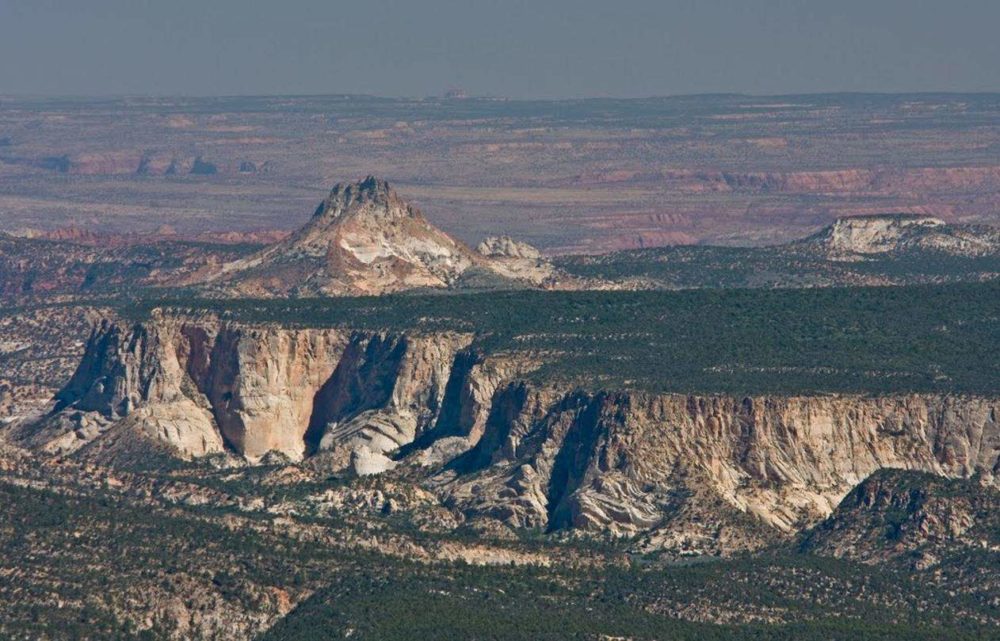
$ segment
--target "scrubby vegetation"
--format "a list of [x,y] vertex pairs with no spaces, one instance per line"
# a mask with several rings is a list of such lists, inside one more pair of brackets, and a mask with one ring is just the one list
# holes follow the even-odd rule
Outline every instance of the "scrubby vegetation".
[[[998,620],[995,605],[971,592],[925,580],[894,563],[872,566],[796,552],[791,547],[728,560],[713,559],[685,564],[623,554],[622,547],[560,546],[568,565],[490,567],[414,561],[361,548],[334,546],[325,541],[346,540],[351,527],[327,520],[318,525],[305,520],[299,530],[268,513],[172,506],[96,487],[48,490],[0,482],[0,497],[6,507],[0,514],[0,574],[11,579],[0,582],[0,637],[14,639],[122,639],[211,638],[211,629],[228,639],[237,628],[249,639],[260,629],[263,640],[360,639],[596,639],[622,637],[637,639],[871,640],[908,639],[974,640],[991,638]],[[392,523],[391,515],[365,515],[365,523]],[[285,617],[282,610],[300,601]]]
[[898,252],[868,256],[856,261],[834,261],[804,242],[772,247],[678,246],[625,251],[591,256],[584,255],[559,257],[554,262],[563,270],[576,276],[621,282],[632,280],[642,285],[672,289],[691,288],[776,287],[803,287],[876,284],[907,284],[985,280],[1000,275],[1000,255],[968,256],[928,251]]
[[[388,641],[419,638],[450,640],[479,639],[494,641],[528,639],[549,640],[614,638],[696,640],[795,640],[986,639],[989,631],[962,621],[913,581],[891,571],[882,572],[831,560],[779,556],[654,570],[610,569],[600,573],[576,572],[575,576],[542,570],[463,567],[403,570],[390,580],[375,575],[362,581],[337,582],[315,595],[263,637],[268,641],[288,640],[307,641],[345,636]],[[879,599],[896,605],[868,612],[863,603],[876,600],[862,590],[881,591]],[[700,610],[703,617],[732,621],[727,624],[696,622],[675,618],[680,612],[689,615]],[[908,609],[909,604],[930,608],[930,613]],[[744,622],[759,617],[761,622]]]

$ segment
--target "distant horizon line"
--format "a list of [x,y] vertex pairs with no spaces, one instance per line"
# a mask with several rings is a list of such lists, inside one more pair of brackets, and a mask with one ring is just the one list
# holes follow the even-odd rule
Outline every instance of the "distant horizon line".
[[388,95],[372,93],[252,93],[240,94],[152,93],[62,94],[36,93],[0,93],[0,100],[116,100],[139,99],[257,99],[280,98],[330,98],[422,101],[426,100],[535,102],[623,101],[662,100],[692,98],[771,98],[861,96],[893,97],[912,96],[1000,96],[1000,88],[992,91],[922,90],[912,91],[832,91],[768,93],[729,91],[639,95],[635,96],[608,96],[522,97],[485,94],[448,95],[452,93],[421,95]]

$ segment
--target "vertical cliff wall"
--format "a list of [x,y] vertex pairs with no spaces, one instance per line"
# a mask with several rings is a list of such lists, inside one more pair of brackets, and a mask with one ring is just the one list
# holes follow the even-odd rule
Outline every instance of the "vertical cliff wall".
[[448,484],[451,504],[469,513],[497,518],[514,525],[552,529],[575,527],[631,535],[664,527],[684,504],[704,503],[706,489],[732,507],[778,529],[790,532],[826,516],[849,490],[879,468],[921,470],[948,477],[979,476],[984,483],[997,484],[1000,471],[1000,399],[948,395],[746,397],[663,395],[636,393],[560,393],[556,390],[511,386],[497,395],[486,431],[478,445],[453,463]]
[[[55,414],[91,413],[111,423],[128,418],[145,434],[164,441],[186,457],[222,451],[225,446],[253,461],[272,451],[296,460],[319,449],[331,450],[346,441],[366,444],[380,453],[412,441],[438,414],[455,355],[472,339],[467,335],[444,333],[423,336],[357,332],[335,329],[291,329],[268,326],[246,326],[220,322],[217,318],[185,319],[161,315],[152,322],[132,325],[104,323],[90,337],[84,358],[69,383],[56,396]],[[55,438],[59,448],[70,450],[87,440],[79,435],[77,439]],[[51,438],[52,421],[39,436]],[[189,414],[186,424],[178,424],[178,415]],[[204,446],[198,444],[205,435],[213,436]]]

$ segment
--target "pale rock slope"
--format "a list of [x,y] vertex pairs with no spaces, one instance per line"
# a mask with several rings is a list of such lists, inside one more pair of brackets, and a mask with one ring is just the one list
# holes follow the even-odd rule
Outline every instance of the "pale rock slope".
[[526,243],[517,241],[509,236],[491,236],[486,238],[477,245],[477,251],[484,256],[514,258],[523,259],[536,260],[541,258],[541,253],[534,247]]
[[514,240],[509,236],[492,236],[486,238],[477,245],[476,251],[487,258],[491,270],[511,280],[522,280],[536,286],[547,286],[569,288],[583,287],[582,283],[569,283],[565,275],[560,275],[553,265],[541,255],[538,249],[526,243]]
[[847,259],[872,255],[913,251],[932,251],[961,256],[977,256],[1000,253],[1000,231],[992,228],[962,225],[950,225],[938,218],[918,215],[897,214],[843,217],[806,241],[821,245],[832,258]]
[[979,475],[985,483],[997,484],[1000,398],[911,394],[880,397],[846,395],[730,397],[626,392],[569,392],[514,383],[497,393],[484,435],[471,450],[435,479],[448,489],[449,502],[468,512],[496,518],[512,525],[553,529],[572,527],[632,536],[645,535],[651,544],[702,552],[753,545],[738,522],[725,517],[727,506],[781,532],[798,531],[830,513],[848,491],[876,470],[887,468],[919,470],[953,478]]
[[423,336],[327,329],[289,329],[266,325],[250,326],[223,322],[213,316],[189,319],[161,314],[146,324],[103,324],[91,335],[83,361],[67,385],[57,395],[54,413],[22,433],[21,439],[41,450],[65,456],[100,443],[106,432],[130,431],[136,437],[164,444],[184,459],[230,450],[256,463],[271,451],[295,461],[318,451],[334,453],[345,465],[354,452],[380,455],[412,441],[428,425],[441,402],[455,353],[467,344],[471,336],[447,332]]

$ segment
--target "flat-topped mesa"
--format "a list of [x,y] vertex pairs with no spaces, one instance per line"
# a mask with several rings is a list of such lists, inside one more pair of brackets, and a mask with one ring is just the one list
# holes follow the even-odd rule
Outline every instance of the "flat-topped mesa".
[[400,198],[386,180],[370,175],[363,180],[355,182],[342,182],[335,185],[326,199],[321,202],[314,213],[314,217],[338,218],[348,215],[368,214],[377,217],[398,217],[402,216],[421,217],[420,212]]
[[886,214],[869,214],[838,217],[835,221],[833,227],[838,228],[864,228],[874,226],[889,226],[897,228],[922,227],[938,227],[948,224],[943,219],[928,215],[904,213],[890,213]]
[[889,254],[898,252],[925,251],[962,256],[980,256],[997,254],[1000,250],[1000,233],[988,227],[950,224],[939,218],[925,215],[896,213],[892,214],[853,216],[839,218],[832,224],[804,241],[805,245],[816,247],[836,260],[858,260],[866,255]]

